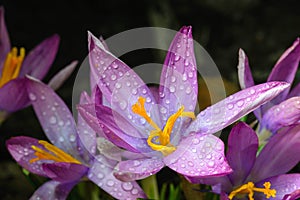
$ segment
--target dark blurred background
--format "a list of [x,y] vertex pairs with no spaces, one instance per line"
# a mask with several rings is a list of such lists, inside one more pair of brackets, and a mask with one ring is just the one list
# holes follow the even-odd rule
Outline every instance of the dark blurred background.
[[[154,26],[163,27],[177,30],[184,25],[193,25],[193,37],[207,50],[217,65],[221,73],[229,84],[229,92],[238,89],[236,68],[238,59],[238,49],[242,48],[247,52],[256,81],[261,83],[265,80],[276,61],[286,48],[290,46],[300,33],[300,1],[294,0],[263,1],[257,0],[156,0],[121,1],[111,0],[106,1],[94,0],[72,0],[33,1],[1,0],[0,5],[4,6],[6,23],[9,32],[12,45],[19,47],[23,46],[28,51],[44,39],[55,33],[59,34],[61,38],[60,48],[53,66],[44,81],[46,82],[64,66],[73,60],[78,60],[80,64],[87,55],[87,30],[97,35],[101,35],[106,38],[126,30],[139,27]],[[14,163],[5,148],[5,140],[12,136],[23,135],[28,135],[39,138],[45,138],[41,128],[31,108],[29,107],[12,115],[0,128],[0,193],[1,199],[27,199],[34,189],[29,185],[24,185],[24,177]],[[134,66],[149,62],[163,62],[152,50],[123,56],[125,61],[129,66]],[[72,88],[76,73],[57,91],[67,103],[71,105]]]

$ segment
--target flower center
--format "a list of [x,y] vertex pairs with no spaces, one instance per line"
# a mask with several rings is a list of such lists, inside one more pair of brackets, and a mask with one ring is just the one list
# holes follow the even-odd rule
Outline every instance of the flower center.
[[262,193],[267,196],[265,197],[268,199],[271,197],[276,197],[276,190],[274,189],[270,189],[271,185],[271,183],[270,182],[266,182],[262,185],[266,188],[257,188],[255,187],[253,182],[248,182],[248,183],[243,185],[236,189],[231,192],[228,197],[231,200],[232,200],[235,195],[242,194],[248,194],[248,196],[249,200],[254,200],[253,196],[254,194],[254,192],[258,192]]
[[81,162],[77,160],[70,155],[66,153],[62,150],[55,146],[45,141],[41,140],[39,140],[39,144],[41,144],[47,151],[40,148],[36,146],[32,145],[31,147],[35,152],[35,156],[37,156],[37,157],[30,160],[30,163],[37,162],[35,161],[42,160],[51,160],[57,162],[65,162],[72,163],[81,164]]
[[5,84],[11,80],[17,78],[20,72],[21,66],[25,56],[25,50],[24,48],[20,48],[19,55],[18,54],[18,50],[15,46],[7,55],[4,65],[2,69],[2,75],[0,78],[0,88]]
[[[151,131],[149,136],[147,140],[148,145],[154,150],[162,152],[162,153],[165,157],[177,149],[170,142],[170,136],[174,125],[178,117],[188,117],[194,119],[195,117],[194,113],[192,112],[184,112],[184,106],[181,106],[178,111],[169,117],[163,130],[161,130],[158,126],[150,117],[147,113],[144,106],[145,102],[145,98],[141,97],[139,97],[137,103],[136,103],[132,106],[132,110],[134,113],[139,115],[145,119],[145,120],[155,129]],[[154,138],[155,144],[153,141]]]

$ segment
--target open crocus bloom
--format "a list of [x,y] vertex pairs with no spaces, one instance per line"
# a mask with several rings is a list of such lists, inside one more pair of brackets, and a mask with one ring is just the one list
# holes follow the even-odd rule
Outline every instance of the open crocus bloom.
[[[25,75],[29,75],[38,79],[43,79],[49,70],[55,58],[58,49],[59,41],[59,35],[54,35],[46,39],[27,54],[27,56],[24,48],[19,49],[15,47],[11,48],[9,36],[6,27],[4,19],[4,8],[0,6],[0,111],[13,112],[28,106],[29,100],[24,86],[26,81],[25,79]],[[54,77],[50,83],[56,90],[70,74],[76,66],[77,62],[73,62]]]
[[[287,89],[280,94],[274,99],[255,110],[254,113],[260,123],[260,126],[258,131],[260,139],[260,141],[265,139],[269,137],[273,133],[274,133],[282,127],[300,123],[300,83],[290,91]],[[268,81],[284,81],[292,84],[296,74],[298,67],[300,59],[300,40],[298,37],[291,47],[286,50],[277,62],[273,68],[267,80]],[[239,81],[242,89],[250,87],[254,85],[254,81],[251,72],[249,64],[248,59],[244,51],[240,49],[239,54],[239,62],[238,66],[239,74]]]
[[[36,190],[31,199],[57,199],[61,200],[66,198],[71,190],[82,178],[86,177],[92,181],[112,196],[118,199],[133,199],[146,197],[142,190],[136,182],[122,182],[116,179],[113,174],[113,169],[118,162],[108,158],[100,154],[96,154],[96,149],[95,132],[90,129],[79,116],[77,128],[73,118],[69,110],[62,100],[57,96],[51,88],[38,81],[31,79],[26,79],[26,83],[28,94],[37,116],[48,138],[52,144],[45,141],[23,136],[11,138],[7,142],[7,148],[15,160],[23,167],[33,173],[53,179],[44,184]],[[81,98],[81,104],[92,101],[88,96],[83,94]]]
[[282,200],[285,195],[289,195],[292,196],[297,195],[295,190],[300,189],[300,174],[285,174],[293,168],[300,160],[300,126],[296,125],[289,127],[283,129],[271,138],[259,155],[256,158],[258,147],[258,138],[255,132],[246,124],[241,122],[231,129],[228,141],[228,149],[226,157],[233,170],[233,172],[227,176],[215,178],[198,179],[191,177],[187,178],[193,183],[200,183],[212,185],[213,192],[223,195],[221,199],[227,200],[230,199],[247,199],[251,200],[256,199],[263,199]]
[[282,82],[272,82],[260,85],[241,91],[206,109],[195,116],[194,112],[196,104],[198,91],[196,62],[194,55],[191,27],[183,27],[176,35],[168,51],[162,71],[159,88],[149,88],[135,72],[108,51],[105,44],[89,33],[89,56],[92,74],[104,98],[103,104],[78,105],[79,111],[88,124],[97,132],[103,132],[112,143],[122,148],[141,155],[138,159],[124,159],[117,165],[115,176],[120,179],[128,181],[145,178],[157,172],[166,165],[177,172],[187,176],[203,177],[218,176],[230,173],[232,169],[228,166],[224,153],[224,144],[220,139],[212,134],[222,129],[271,99],[289,85]]

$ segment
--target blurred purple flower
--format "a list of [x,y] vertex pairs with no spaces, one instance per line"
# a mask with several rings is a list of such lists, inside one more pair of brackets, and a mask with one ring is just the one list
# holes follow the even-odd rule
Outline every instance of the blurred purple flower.
[[198,179],[193,177],[187,177],[193,183],[200,183],[210,185],[212,186],[213,192],[221,194],[222,199],[232,199],[237,196],[243,199],[248,196],[249,200],[258,199],[268,199],[267,196],[272,196],[274,200],[281,200],[287,194],[289,194],[300,188],[300,174],[285,174],[293,168],[300,160],[300,125],[287,127],[283,129],[271,138],[259,155],[256,158],[258,147],[258,138],[254,130],[245,123],[241,122],[231,129],[228,141],[228,149],[226,157],[230,166],[232,167],[233,173],[223,177]]
[[[42,42],[32,50],[25,57],[25,49],[20,47],[19,51],[16,47],[11,48],[9,36],[6,27],[4,19],[4,8],[0,6],[0,111],[10,113],[23,108],[29,105],[29,100],[24,86],[26,81],[25,79],[25,75],[29,75],[38,79],[43,79],[49,70],[55,58],[58,49],[59,41],[59,35],[53,35]],[[56,75],[49,84],[55,89],[59,87],[75,68],[78,62],[74,61],[68,66]]]
[[[31,199],[65,199],[71,190],[82,178],[86,176],[92,181],[112,196],[119,199],[133,199],[146,197],[144,193],[136,182],[122,182],[116,179],[113,174],[113,169],[118,162],[108,158],[100,154],[96,154],[96,134],[86,125],[79,114],[77,127],[70,111],[64,103],[55,93],[51,88],[31,78],[26,78],[26,85],[28,94],[36,114],[48,138],[52,144],[45,141],[23,136],[11,138],[7,142],[7,148],[15,160],[23,167],[33,173],[53,179],[44,184],[36,190]],[[81,103],[87,103],[92,100],[84,92],[81,97]]]
[[206,177],[223,175],[231,172],[224,155],[224,143],[213,134],[234,122],[274,97],[289,85],[282,82],[272,82],[252,87],[239,92],[202,111],[195,118],[194,111],[196,106],[198,90],[196,61],[194,55],[191,27],[183,27],[176,35],[169,49],[163,66],[159,88],[148,87],[134,71],[108,51],[106,45],[91,34],[89,34],[89,56],[92,74],[104,98],[102,104],[94,105],[79,105],[78,109],[84,119],[96,132],[105,134],[110,141],[121,148],[140,154],[141,158],[137,159],[122,160],[117,167],[116,177],[126,181],[142,179],[157,172],[166,165],[177,172],[186,176]]
[[[287,126],[294,124],[298,124],[300,121],[300,83],[290,91],[287,89],[281,93],[274,99],[255,110],[254,113],[260,123],[259,131],[260,138],[267,137],[267,138],[273,133],[274,133],[282,127]],[[300,40],[298,37],[291,47],[286,50],[277,62],[274,67],[267,80],[268,81],[284,81],[292,84],[296,74],[298,67],[300,59]],[[254,85],[254,81],[251,72],[249,64],[248,59],[244,51],[240,48],[239,55],[239,62],[238,66],[239,74],[239,81],[242,89],[250,87]]]

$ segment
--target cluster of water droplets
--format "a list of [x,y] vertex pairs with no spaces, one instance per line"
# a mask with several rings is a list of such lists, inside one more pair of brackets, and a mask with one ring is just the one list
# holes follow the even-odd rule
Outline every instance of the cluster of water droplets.
[[199,135],[192,133],[190,136],[182,141],[175,152],[165,159],[166,165],[179,173],[189,176],[201,176],[212,175],[221,173],[225,172],[230,169],[228,165],[226,165],[224,153],[224,147],[222,141],[216,137],[212,135]]

